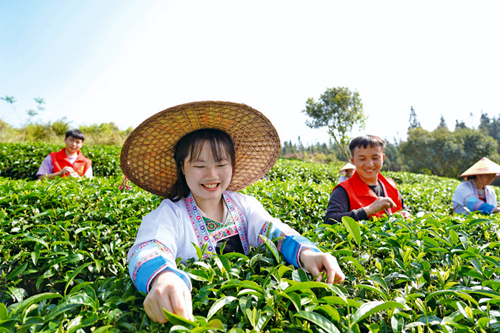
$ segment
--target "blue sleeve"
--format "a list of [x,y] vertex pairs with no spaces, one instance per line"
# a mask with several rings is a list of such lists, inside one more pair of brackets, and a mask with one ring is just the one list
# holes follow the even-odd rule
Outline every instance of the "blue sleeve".
[[151,281],[160,273],[165,270],[170,270],[180,277],[186,284],[190,291],[192,288],[190,278],[184,271],[177,269],[175,260],[170,250],[158,241],[154,240],[142,243],[131,256],[129,264],[129,273],[132,280],[137,289],[142,292],[148,293]]
[[495,207],[495,206],[489,204],[473,196],[469,196],[465,201],[466,206],[471,212],[474,211],[478,211],[487,214],[491,214]]

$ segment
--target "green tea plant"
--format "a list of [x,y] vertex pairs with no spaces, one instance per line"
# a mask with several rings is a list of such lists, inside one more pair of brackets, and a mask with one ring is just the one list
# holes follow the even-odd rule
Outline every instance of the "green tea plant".
[[330,225],[323,223],[323,216],[338,173],[338,166],[324,166],[298,161],[279,161],[269,174],[270,180],[261,180],[243,191],[260,200],[272,215],[289,224],[326,251],[336,256],[348,279],[340,286],[315,281],[309,274],[286,263],[272,241],[264,238],[265,247],[253,249],[248,256],[232,253],[202,259],[205,248],[197,249],[198,257],[178,264],[192,279],[192,295],[195,320],[191,322],[167,312],[168,323],[164,325],[151,322],[143,310],[144,295],[137,291],[128,276],[127,251],[132,246],[142,217],[159,205],[162,199],[133,186],[131,191],[120,191],[118,187],[122,179],[118,176],[89,179],[63,179],[37,181],[0,178],[0,332],[332,332],[495,332],[500,330],[500,217],[474,213],[467,216],[450,216],[451,194],[458,180],[402,173],[387,173],[395,180],[412,212],[421,212],[406,220],[398,215],[357,222],[345,217],[341,223]]
[[[0,177],[6,177],[14,179],[36,179],[35,175],[43,160],[49,153],[61,150],[64,145],[49,145],[42,143],[0,143]],[[123,176],[119,163],[121,148],[117,146],[83,146],[82,153],[93,161],[92,167],[94,175],[103,177],[116,176]]]

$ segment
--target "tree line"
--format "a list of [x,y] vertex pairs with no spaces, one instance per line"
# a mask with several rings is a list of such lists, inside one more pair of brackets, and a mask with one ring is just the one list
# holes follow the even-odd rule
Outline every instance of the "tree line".
[[[436,129],[429,131],[422,128],[415,111],[411,106],[407,140],[387,140],[384,170],[397,171],[404,171],[455,178],[482,157],[487,157],[496,162],[500,162],[500,115],[491,117],[482,112],[478,128],[468,127],[464,121],[456,121],[454,130],[449,130],[443,115]],[[345,87],[327,88],[317,101],[311,98],[307,100],[304,112],[312,119],[305,123],[312,128],[327,127],[331,140],[327,143],[317,143],[305,146],[298,136],[298,143],[284,141],[281,152],[281,157],[294,158],[322,163],[334,163],[349,160],[350,154],[347,147],[350,140],[350,132],[355,125],[363,128],[366,118],[359,93],[351,91]],[[20,128],[15,128],[0,119],[0,142],[19,142],[26,141],[59,144],[66,131],[71,128],[71,122],[64,118],[53,122],[35,122],[34,117],[44,109],[45,101],[41,98],[35,98],[36,108],[26,111],[26,120]],[[121,145],[133,128],[121,130],[113,122],[78,126],[87,136],[86,145]],[[12,106],[16,101],[11,95],[0,98]]]
[[45,100],[39,97],[35,98],[36,107],[25,111],[26,115],[24,117],[18,113],[15,107],[16,99],[12,96],[0,97],[0,99],[11,105],[12,110],[11,114],[15,114],[24,120],[19,127],[14,127],[0,119],[0,143],[25,142],[42,142],[50,144],[61,144],[66,132],[72,128],[77,128],[83,132],[86,136],[85,145],[121,145],[134,128],[131,127],[123,131],[113,122],[74,126],[64,117],[58,120],[45,122],[39,121],[35,121],[35,117],[41,112],[45,110]]
[[[500,116],[490,118],[487,113],[481,114],[479,128],[469,127],[462,121],[457,120],[453,132],[449,129],[443,116],[435,130],[429,131],[422,128],[415,111],[411,106],[409,121],[407,141],[398,140],[388,141],[385,151],[386,157],[384,170],[403,171],[456,178],[469,167],[483,157],[487,157],[496,162],[500,161],[499,151],[500,135]],[[326,127],[330,137],[334,139],[334,144],[324,145],[318,144],[310,149],[301,147],[301,143],[297,148],[304,156],[309,158],[310,153],[318,152],[321,157],[327,156],[326,161],[333,160],[334,156],[338,159],[346,161],[350,159],[350,153],[347,147],[351,139],[350,134],[355,126],[364,128],[366,117],[363,110],[363,104],[358,92],[352,92],[346,87],[328,88],[318,99],[308,98],[303,112],[311,118],[305,122],[309,127],[314,128]],[[282,152],[285,156],[295,149],[289,142]]]
[[411,107],[407,141],[393,142],[394,148],[390,152],[386,152],[387,156],[393,163],[387,166],[394,171],[407,171],[456,178],[469,167],[483,157],[487,157],[496,162],[500,162],[499,148],[500,138],[500,115],[491,117],[485,113],[481,114],[480,123],[477,128],[469,127],[462,121],[456,121],[454,130],[450,130],[443,117],[435,130],[429,131],[422,128],[419,123],[415,110]]
[[[415,110],[411,107],[406,141],[393,139],[392,141],[385,138],[387,144],[385,149],[386,159],[384,163],[384,170],[403,172],[410,172],[454,178],[458,178],[461,173],[480,159],[485,156],[500,164],[500,115],[491,117],[485,113],[481,113],[480,122],[477,128],[469,127],[462,121],[456,121],[454,129],[450,130],[443,116],[435,130],[426,130],[421,127]],[[303,146],[299,137],[298,144],[294,144],[290,141],[284,142],[281,153],[285,157],[292,157],[324,163],[329,163],[346,160],[342,150],[337,143],[331,141],[327,143],[316,143],[307,147]]]

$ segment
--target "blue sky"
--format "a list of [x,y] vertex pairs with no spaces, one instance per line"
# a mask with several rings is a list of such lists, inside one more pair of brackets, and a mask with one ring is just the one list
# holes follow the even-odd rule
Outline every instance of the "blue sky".
[[424,1],[414,2],[392,1],[214,1],[110,0],[106,1],[0,0],[0,96],[15,96],[14,108],[0,100],[0,118],[16,126],[26,120],[26,110],[35,107],[34,97],[44,97],[47,107],[34,120],[53,121],[65,117],[75,125],[114,121],[120,128],[134,127],[152,114],[178,104],[200,100],[223,100],[245,103],[263,112],[275,125],[282,140],[296,141],[299,134],[304,143],[325,142],[329,139],[325,129],[311,130],[305,124],[307,117],[301,113],[308,97],[318,98],[328,87],[345,86],[360,93],[368,119],[365,130],[355,130],[353,134],[370,133],[390,139],[406,137],[410,107],[413,106],[424,128],[431,130],[437,127],[442,114],[452,130],[456,119],[465,121],[469,126],[477,126],[481,111],[497,117],[500,113],[499,93],[500,89],[500,21],[497,16],[500,8],[498,1]]

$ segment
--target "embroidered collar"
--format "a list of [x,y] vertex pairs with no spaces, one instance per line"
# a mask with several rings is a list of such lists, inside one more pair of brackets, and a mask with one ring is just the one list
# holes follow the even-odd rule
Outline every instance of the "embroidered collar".
[[[207,251],[204,255],[204,257],[208,257],[216,252],[216,240],[211,238],[207,225],[203,218],[201,210],[198,208],[193,196],[190,193],[188,197],[184,198],[184,202],[192,227],[194,231],[200,248],[206,243],[208,244]],[[247,237],[247,232],[244,218],[240,211],[235,207],[232,201],[225,191],[222,196],[227,207],[228,211],[237,228],[239,237],[241,241],[245,255],[249,253],[249,247]]]

